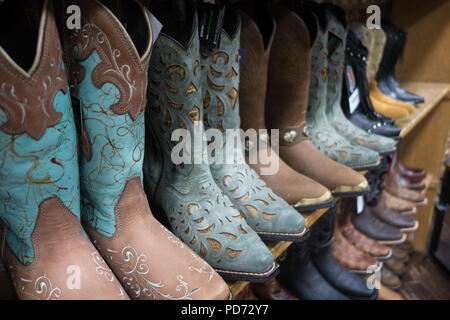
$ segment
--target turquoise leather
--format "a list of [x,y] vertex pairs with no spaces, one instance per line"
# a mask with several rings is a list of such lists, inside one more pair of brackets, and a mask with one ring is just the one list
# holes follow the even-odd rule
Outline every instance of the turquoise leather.
[[111,83],[105,83],[100,90],[96,88],[92,81],[92,71],[102,60],[94,49],[92,53],[86,60],[78,62],[85,68],[85,77],[79,84],[78,96],[81,103],[83,124],[92,145],[92,158],[89,162],[83,155],[80,168],[82,204],[82,211],[83,219],[104,236],[111,237],[116,231],[115,207],[129,178],[138,176],[142,177],[142,170],[144,151],[145,127],[143,111],[134,122],[129,114],[119,115],[110,110],[111,105],[119,101],[120,95],[119,89]]
[[230,200],[215,183],[207,162],[193,163],[195,158],[206,158],[206,140],[202,141],[201,145],[189,155],[191,163],[174,164],[171,160],[172,148],[180,142],[170,140],[174,130],[184,128],[193,136],[195,128],[199,134],[204,135],[202,124],[203,116],[199,43],[196,18],[192,38],[186,48],[162,32],[156,40],[149,67],[149,79],[148,102],[146,113],[148,127],[147,136],[147,149],[144,170],[146,190],[157,205],[165,212],[173,232],[216,269],[240,273],[244,272],[261,274],[270,271],[273,265],[273,256],[258,236],[249,226]]
[[[33,262],[35,254],[31,237],[35,226],[40,203],[45,200],[57,196],[70,211],[79,218],[80,212],[79,183],[78,161],[76,143],[76,133],[70,98],[69,89],[65,95],[61,90],[56,95],[53,102],[54,109],[62,114],[60,121],[54,126],[47,128],[44,134],[38,141],[26,134],[9,135],[0,129],[0,212],[1,223],[6,227],[6,242],[21,263],[28,264]],[[0,108],[0,125],[7,121],[7,114]],[[22,102],[24,97],[18,97]],[[2,86],[1,90],[6,90]]]
[[395,141],[390,138],[368,133],[353,124],[344,114],[341,106],[342,84],[344,72],[345,53],[346,43],[346,37],[347,31],[345,26],[341,24],[335,16],[327,11],[328,31],[329,35],[337,36],[338,44],[332,55],[328,54],[327,94],[327,117],[332,126],[340,135],[344,137],[354,145],[368,148],[381,153],[391,152],[395,150]]
[[[273,235],[298,235],[305,231],[305,220],[296,210],[272,191],[253,169],[246,164],[240,138],[229,142],[232,146],[233,162],[228,161],[224,164],[225,158],[217,163],[210,164],[210,169],[216,183],[231,200],[238,210],[244,214],[249,225],[254,230],[262,237],[269,237]],[[213,50],[203,49],[201,54],[202,88],[205,129],[213,128],[222,130],[222,146],[225,151],[227,142],[225,129],[239,130],[240,124],[238,91],[239,87],[239,65],[240,23],[234,36],[230,37],[226,31],[222,29],[220,48]]]
[[316,41],[313,48],[311,67],[311,74],[308,107],[306,116],[307,124],[307,134],[316,147],[330,158],[340,163],[353,168],[362,168],[368,166],[374,166],[379,163],[378,156],[378,152],[362,147],[355,146],[343,137],[339,135],[329,121],[326,114],[327,104],[327,81],[328,65],[327,56],[328,52],[327,47],[328,32],[319,26]]

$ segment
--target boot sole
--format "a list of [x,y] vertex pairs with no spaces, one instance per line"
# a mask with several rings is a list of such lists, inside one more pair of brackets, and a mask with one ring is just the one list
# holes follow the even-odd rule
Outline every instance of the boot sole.
[[366,275],[370,275],[380,271],[385,263],[381,262],[380,263],[379,267],[375,270],[369,272],[369,271],[360,270],[356,270],[348,269],[348,271],[353,272],[351,273]]
[[385,156],[393,154],[396,152],[397,152],[397,148],[394,148],[394,149],[383,151],[379,151],[379,155],[381,156]]
[[351,198],[359,196],[368,194],[370,191],[370,187],[367,189],[362,190],[358,191],[344,192],[338,192],[332,193],[333,197],[347,198]]
[[428,204],[428,200],[426,197],[423,201],[419,202],[414,202],[414,205],[418,207],[422,207],[427,205]]
[[419,222],[417,220],[414,225],[414,226],[406,228],[401,228],[399,229],[403,232],[411,232],[417,230],[419,226]]
[[360,166],[354,166],[356,167],[348,166],[351,168],[356,171],[363,171],[375,169],[379,168],[381,166],[381,162],[379,159],[378,162],[373,164],[371,164]]
[[331,199],[325,202],[321,203],[314,204],[310,205],[300,206],[294,207],[297,211],[301,213],[304,212],[308,212],[317,210],[322,209],[330,208],[334,206],[335,204],[335,200],[331,198]]
[[349,295],[345,295],[348,297],[352,300],[376,300],[378,298],[379,294],[379,292],[377,288],[372,295],[368,297],[355,296]]
[[374,256],[375,259],[380,260],[387,260],[391,258],[393,253],[392,249],[390,250],[388,255],[383,257],[376,257]]
[[243,272],[215,269],[216,272],[226,281],[246,281],[253,282],[257,283],[266,282],[272,279],[278,275],[280,271],[280,266],[275,261],[269,271],[261,273],[257,273]]
[[393,244],[392,245],[404,243],[407,239],[407,235],[405,234],[403,234],[402,238],[398,240],[376,240],[383,244],[389,245]]
[[310,236],[310,229],[305,227],[302,232],[298,233],[284,233],[262,232],[256,232],[260,238],[264,241],[290,241],[294,242],[299,243],[306,241]]

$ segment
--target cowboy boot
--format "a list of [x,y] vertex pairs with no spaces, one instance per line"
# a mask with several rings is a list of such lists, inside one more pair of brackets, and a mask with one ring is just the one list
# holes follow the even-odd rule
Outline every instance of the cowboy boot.
[[384,202],[385,206],[388,208],[406,215],[413,215],[417,213],[417,210],[413,202],[408,201],[394,196],[385,190],[383,190],[380,197],[380,201]]
[[[333,234],[339,233],[335,226],[337,211],[337,205],[326,212],[312,227],[310,242],[311,258],[314,265],[325,279],[338,290],[353,299],[375,299],[378,295],[378,291],[367,287],[365,279],[345,269],[337,262],[332,253],[332,242]],[[341,242],[344,246],[340,257],[346,257],[348,262],[356,261],[359,263],[366,263],[362,271],[366,273],[370,266],[374,266],[378,267],[382,264],[375,259],[357,248],[352,246],[341,236]]]
[[338,214],[338,219],[337,228],[340,233],[344,236],[346,240],[354,246],[363,251],[369,254],[373,257],[379,260],[384,260],[390,258],[392,254],[392,250],[387,246],[382,244],[377,241],[370,238],[366,236],[357,230],[354,226],[351,221],[350,210],[343,206]]
[[377,204],[371,207],[371,211],[376,217],[382,221],[399,229],[403,232],[411,232],[417,230],[419,226],[419,222],[410,216],[402,214],[391,209],[386,207],[383,201],[379,201],[377,198]]
[[264,300],[299,300],[299,299],[290,294],[278,281],[276,278],[275,278],[265,283],[255,283],[250,285],[254,293],[259,299]]
[[[127,295],[108,266],[85,234],[80,223],[80,199],[76,133],[69,92],[52,2],[47,0],[38,2],[12,1],[3,4],[1,15],[0,60],[0,160],[0,175],[2,182],[0,186],[0,219],[1,257],[10,275],[19,299],[41,300],[72,299],[128,299]],[[16,39],[19,35],[24,48],[17,47]],[[26,7],[29,20],[24,14]]]
[[400,244],[406,241],[407,235],[403,233],[397,228],[386,223],[377,218],[372,212],[368,206],[365,206],[364,211],[359,214],[352,214],[351,220],[356,229],[360,232],[366,236],[375,240],[383,244],[389,245],[394,244]]
[[330,45],[328,53],[327,94],[327,107],[326,112],[328,121],[339,134],[344,137],[354,145],[364,147],[379,152],[380,156],[390,154],[396,151],[395,143],[393,139],[378,135],[368,133],[355,125],[346,118],[342,110],[341,104],[342,86],[344,79],[344,69],[347,27],[345,12],[341,9],[331,4],[327,4],[322,6],[327,9],[328,34]]
[[415,104],[424,102],[424,97],[407,91],[401,87],[396,78],[395,71],[395,67],[406,45],[407,33],[388,21],[382,21],[382,30],[384,31],[386,38],[386,43],[379,69],[376,76],[379,87],[382,92],[394,99],[406,102],[415,105]]
[[370,48],[365,42],[363,43],[368,50],[367,65],[366,76],[367,74],[367,79],[371,82],[374,78],[376,74],[381,60],[384,47],[386,43],[386,37],[383,31],[379,29],[369,29],[365,26],[362,26],[365,35],[368,42],[370,42]]
[[[231,295],[226,284],[207,263],[193,252],[153,217],[142,185],[145,135],[144,111],[146,104],[147,72],[153,44],[153,32],[148,11],[138,2],[130,2],[123,16],[124,22],[119,21],[116,14],[98,0],[78,0],[70,2],[79,6],[83,14],[81,29],[65,35],[68,60],[72,62],[71,69],[74,94],[80,101],[82,116],[82,142],[83,154],[81,166],[82,213],[87,232],[132,299],[227,299]],[[168,265],[154,261],[171,261]]]
[[337,132],[327,118],[327,101],[328,45],[328,40],[329,34],[328,30],[326,12],[323,7],[314,3],[311,3],[307,6],[311,8],[318,19],[319,25],[317,37],[312,52],[310,87],[309,93],[308,106],[306,116],[307,128],[306,133],[317,147],[330,158],[340,163],[348,166],[354,169],[361,170],[371,169],[379,165],[379,156],[378,152],[358,146],[354,146]]
[[226,130],[233,130],[238,134],[240,125],[238,92],[239,86],[239,53],[241,20],[233,7],[227,6],[224,21],[225,28],[222,29],[220,47],[211,51],[205,47],[201,52],[202,87],[205,129],[213,128],[219,130],[219,134],[223,136],[223,144],[214,146],[228,151],[227,144],[232,144],[232,151],[233,161],[219,161],[210,165],[211,172],[216,183],[231,200],[236,207],[245,217],[248,224],[264,240],[301,241],[306,234],[305,220],[297,211],[272,191],[260,177],[246,164],[240,139],[235,143],[233,136],[228,137]]
[[398,180],[397,180],[391,173],[386,180],[385,189],[389,193],[394,196],[408,201],[413,202],[416,207],[426,206],[428,203],[428,199],[425,197],[423,189],[421,192],[406,188],[400,184]]
[[[345,60],[346,70],[346,80],[342,84],[342,93],[341,106],[344,113],[350,121],[367,132],[376,134],[392,138],[396,140],[400,140],[400,129],[394,125],[395,120],[388,118],[381,114],[375,111],[369,96],[369,85],[366,73],[367,67],[368,52],[356,35],[351,30],[347,32],[346,49],[346,56]],[[350,108],[349,100],[351,95],[358,90],[360,102],[355,108]]]
[[[241,126],[243,130],[255,129],[259,133],[257,141],[249,141],[246,147],[246,159],[249,164],[261,177],[274,192],[279,195],[288,203],[301,212],[330,207],[333,203],[331,192],[322,185],[296,171],[286,164],[271,147],[266,129],[265,114],[265,102],[267,83],[268,62],[276,27],[275,22],[270,18],[262,19],[270,24],[270,35],[266,34],[266,45],[257,25],[247,14],[241,11],[242,24],[241,39],[241,46],[246,52],[244,60],[240,69],[240,108]],[[274,164],[278,164],[278,170],[267,175],[264,171],[270,169]],[[256,157],[257,161],[248,161]]]
[[[334,196],[346,197],[353,196],[367,192],[369,186],[365,178],[360,174],[349,168],[330,159],[317,149],[304,134],[306,109],[308,96],[309,75],[305,70],[310,70],[311,50],[311,45],[314,41],[314,33],[308,34],[317,26],[313,15],[307,10],[299,10],[297,14],[281,6],[273,6],[272,11],[277,23],[277,28],[274,38],[274,44],[270,53],[266,108],[268,128],[279,129],[281,134],[279,153],[281,159],[298,172],[320,183],[330,189]],[[306,23],[311,25],[308,30]],[[331,171],[334,175],[328,175]]]
[[299,299],[310,300],[349,300],[350,298],[345,295],[330,284],[318,270],[312,262],[310,250],[308,243],[295,243],[289,247],[288,252],[284,260],[280,262],[281,266],[281,271],[278,279],[283,286],[291,293]]
[[[202,124],[204,112],[202,98],[200,51],[196,11],[190,7],[187,11],[189,28],[183,28],[177,33],[173,27],[172,17],[166,16],[159,18],[165,26],[155,44],[150,64],[149,76],[150,88],[148,92],[149,104],[147,115],[149,122],[147,136],[151,137],[150,146],[154,148],[147,153],[146,170],[147,193],[164,212],[174,232],[178,236],[196,252],[207,261],[225,278],[231,280],[264,281],[276,275],[277,268],[272,255],[258,236],[250,227],[232,202],[216,184],[210,170],[206,152],[206,142],[203,138],[200,143],[193,144],[195,149],[177,162],[172,162],[171,157],[175,143],[171,141],[172,133],[178,129],[184,129],[191,136],[203,137],[204,131]],[[185,33],[189,34],[186,41],[179,40],[185,37]]]

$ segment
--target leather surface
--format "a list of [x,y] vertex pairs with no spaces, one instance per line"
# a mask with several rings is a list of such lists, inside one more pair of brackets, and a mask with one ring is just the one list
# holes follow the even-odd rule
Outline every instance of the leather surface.
[[[280,6],[273,6],[273,13],[277,22],[277,28],[274,38],[274,45],[270,54],[268,83],[266,107],[268,114],[268,124],[269,128],[282,130],[280,134],[280,140],[279,155],[288,165],[298,172],[320,183],[332,191],[340,186],[357,186],[365,181],[364,177],[355,171],[328,158],[314,146],[304,133],[310,76],[305,70],[309,70],[311,63],[311,41],[309,32],[306,25],[298,15]],[[284,139],[285,133],[298,126],[303,129],[295,131],[296,137],[292,143],[287,143]],[[325,173],[326,172],[334,172],[333,176]]]
[[[331,241],[335,242],[338,231],[335,224],[337,211],[337,207],[326,212],[312,227],[310,242],[311,252],[311,258],[314,265],[324,278],[332,285],[341,292],[354,298],[369,298],[374,295],[375,290],[368,288],[365,280],[359,276],[344,269],[335,259],[332,253],[334,249]],[[357,268],[361,268],[360,264],[365,263],[364,267],[371,263],[375,266],[379,263],[374,259],[358,249],[350,245],[343,239],[337,242],[347,247],[343,248],[345,256],[340,255],[340,259],[344,260],[349,264],[358,264]],[[362,270],[367,271],[367,268]],[[332,241],[333,233],[334,237]]]
[[[341,103],[342,86],[344,79],[344,69],[346,42],[347,27],[342,24],[331,10],[327,10],[328,30],[330,36],[337,37],[339,43],[332,54],[328,54],[327,91],[327,105],[326,112],[328,120],[337,132],[342,136],[355,145],[364,147],[382,153],[395,151],[395,144],[393,139],[369,133],[356,126],[346,118],[342,110]],[[327,7],[342,14],[344,14],[338,7],[332,6]]]
[[376,258],[381,258],[389,256],[391,253],[391,249],[388,247],[366,236],[357,230],[352,223],[351,220],[350,214],[342,214],[338,218],[338,223],[337,227],[342,235],[346,238],[346,240],[359,249],[367,253]]
[[417,212],[413,202],[402,199],[394,196],[385,190],[383,190],[381,194],[380,201],[384,202],[384,204],[386,207],[398,212],[405,213],[413,214],[413,213]]
[[[266,128],[264,119],[265,115],[265,104],[267,80],[267,73],[269,60],[273,38],[276,33],[276,29],[272,31],[273,35],[265,48],[261,35],[256,24],[248,15],[241,11],[242,24],[241,39],[241,46],[246,52],[245,58],[240,69],[240,84],[239,91],[241,126],[243,130],[253,129],[257,130]],[[261,143],[262,139],[259,139],[259,151],[252,147],[247,154],[246,159],[249,163],[251,168],[255,170],[273,191],[282,197],[289,204],[294,205],[303,200],[308,199],[310,203],[325,203],[331,201],[331,195],[326,187],[303,175],[295,171],[282,160],[271,148],[267,143]],[[264,169],[270,168],[274,163],[278,163],[279,168],[276,174],[268,175],[263,175]],[[249,162],[249,159],[254,157],[257,159],[256,163]],[[328,197],[324,197],[328,192]]]
[[277,279],[273,279],[265,283],[255,283],[251,284],[251,288],[255,295],[261,300],[300,300],[292,295],[279,283]]
[[230,150],[228,143],[231,147],[233,160],[226,163],[214,163],[210,165],[212,175],[216,183],[231,200],[239,212],[243,213],[249,226],[262,236],[274,234],[282,235],[287,234],[293,235],[300,234],[305,231],[305,220],[299,213],[280,197],[272,191],[253,169],[246,164],[242,146],[240,142],[229,138],[225,130],[230,129],[238,131],[240,126],[238,91],[239,87],[239,68],[240,20],[235,35],[231,36],[224,30],[222,31],[220,47],[212,51],[206,50],[201,51],[202,89],[205,129],[215,128],[222,133],[223,141],[222,146],[215,143],[215,147],[223,147],[223,151]]
[[[307,135],[319,150],[335,161],[353,168],[369,166],[374,166],[378,164],[378,153],[367,148],[353,146],[344,138],[339,135],[328,120],[326,115],[327,101],[327,76],[328,70],[327,55],[328,29],[319,28],[317,40],[314,45],[312,55],[311,74],[309,98],[306,121],[307,120],[308,131]],[[323,12],[319,12],[323,9],[318,9],[317,14],[326,14]]]
[[189,155],[191,163],[182,163],[175,165],[171,160],[171,153],[176,143],[170,140],[175,129],[187,129],[190,134],[203,134],[203,112],[200,61],[200,46],[197,31],[197,22],[195,17],[195,25],[190,31],[191,39],[186,48],[175,40],[163,33],[157,38],[150,62],[147,118],[150,130],[146,136],[153,136],[148,141],[147,155],[145,169],[148,194],[165,212],[174,233],[216,269],[259,274],[269,272],[273,264],[273,256],[257,235],[249,226],[231,201],[215,183],[208,164],[202,161],[202,157],[206,156],[206,142],[204,141]]
[[387,208],[383,201],[379,201],[375,206],[371,207],[371,211],[376,217],[385,222],[391,225],[400,229],[407,228],[413,228],[416,224],[416,220],[407,215],[404,215],[391,209]]
[[427,200],[426,199],[423,191],[419,192],[414,190],[408,189],[399,185],[398,181],[391,176],[393,175],[389,175],[386,181],[385,189],[390,193],[395,196],[402,199],[410,201],[417,204],[418,203],[422,203]]
[[358,248],[350,243],[342,234],[339,229],[335,229],[333,240],[331,246],[331,251],[334,257],[340,265],[348,270],[365,273],[369,270],[378,268],[380,264],[376,259]]
[[21,263],[27,264],[32,262],[34,258],[32,235],[38,214],[38,207],[44,200],[57,196],[78,219],[80,215],[78,170],[75,128],[67,81],[62,60],[62,52],[54,19],[52,7],[46,3],[40,16],[42,24],[39,30],[41,37],[36,54],[38,65],[25,76],[14,61],[14,57],[10,57],[2,50],[0,55],[0,176],[3,182],[0,186],[1,222],[7,227],[6,242]]
[[[20,262],[8,246],[2,245],[2,252],[1,257],[9,272],[19,299],[28,300],[89,300],[93,299],[106,300],[113,300],[130,299],[109,267],[83,232],[79,220],[63,203],[59,198],[53,197],[42,202],[39,207],[39,214],[32,235],[35,254],[32,263],[25,265]],[[0,234],[3,243],[5,233],[3,229]]]
[[386,241],[398,240],[402,239],[402,233],[399,229],[389,225],[380,220],[372,213],[367,205],[362,214],[356,215],[352,215],[352,222],[356,229],[365,235],[375,240],[382,241]]
[[[92,157],[83,157],[81,167],[83,216],[89,235],[132,299],[228,299],[229,291],[225,283],[206,262],[196,255],[153,217],[142,187],[145,134],[144,111],[146,103],[147,71],[152,43],[152,31],[147,10],[138,5],[142,15],[136,18],[143,19],[146,26],[147,48],[139,57],[135,45],[125,29],[112,13],[99,2],[83,1],[76,1],[84,14],[82,37],[75,33],[68,41],[74,51],[74,60],[79,64],[72,67],[75,74],[84,73],[84,77],[74,77],[74,85],[82,107],[83,121],[82,125],[89,138],[83,150],[91,150]],[[121,109],[123,98],[130,103],[127,110]],[[93,48],[89,54],[79,48],[84,46]],[[154,264],[160,258],[162,263]]]
[[347,83],[343,81],[343,91],[341,105],[346,116],[354,123],[366,131],[390,137],[397,137],[400,133],[400,129],[394,125],[394,120],[390,118],[387,118],[375,111],[369,96],[369,86],[366,75],[368,52],[356,35],[351,30],[347,33],[346,62],[346,66],[352,68],[356,81],[356,85],[359,89],[361,102],[358,108],[352,113],[350,113],[349,100],[349,91],[347,87]]
[[399,277],[390,271],[387,267],[383,267],[381,271],[380,280],[383,285],[389,288],[396,289],[398,289],[401,285],[401,281]]
[[288,250],[288,254],[285,260],[281,264],[280,283],[299,299],[312,300],[348,300],[350,299],[336,289],[324,278],[311,261],[310,253],[307,244],[293,244]]

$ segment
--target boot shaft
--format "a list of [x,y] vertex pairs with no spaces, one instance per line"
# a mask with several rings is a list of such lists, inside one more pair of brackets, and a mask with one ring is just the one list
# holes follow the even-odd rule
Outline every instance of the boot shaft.
[[200,60],[202,75],[201,86],[202,84],[202,95],[204,114],[203,121],[206,129],[213,128],[217,129],[223,133],[227,129],[240,129],[239,102],[239,59],[240,37],[241,21],[240,17],[232,7],[227,7],[224,19],[224,23],[228,28],[223,28],[221,32],[221,38],[220,47],[214,50],[204,47],[201,48]]
[[240,86],[239,90],[241,126],[244,131],[251,128],[258,130],[266,128],[265,119],[265,104],[267,83],[268,65],[271,50],[276,27],[275,21],[271,19],[266,20],[270,26],[266,28],[272,31],[266,32],[264,37],[256,23],[245,13],[240,11],[242,21],[241,40],[241,46],[245,53],[245,57],[240,70]]
[[299,14],[295,13],[284,7],[274,5],[272,11],[276,20],[277,28],[274,39],[274,44],[270,54],[268,83],[266,101],[267,124],[269,128],[282,130],[291,127],[298,127],[305,122],[308,98],[311,64],[312,44],[314,43],[317,30],[317,22],[313,14],[307,7],[303,6],[296,10]]
[[[32,236],[39,213],[39,207],[54,198],[78,218],[80,213],[76,135],[67,80],[62,59],[62,52],[54,17],[53,7],[51,1],[43,1],[38,10],[30,10],[36,19],[30,20],[31,26],[22,26],[25,32],[36,33],[36,43],[29,43],[33,53],[32,66],[24,70],[22,60],[16,61],[16,47],[8,46],[8,52],[0,46],[0,160],[0,176],[3,182],[0,186],[1,224],[6,227],[6,241],[20,262],[27,264],[33,262],[35,251]],[[15,7],[8,11],[9,17],[2,17],[2,21],[8,23],[9,18],[15,19],[16,14],[20,16],[24,13],[21,8]],[[9,41],[7,37],[1,40]],[[52,214],[56,209],[52,207]]]
[[[146,105],[147,73],[153,38],[148,12],[137,2],[130,3],[129,8],[135,21],[127,23],[128,29],[119,21],[113,12],[99,1],[78,0],[70,2],[80,7],[82,14],[80,31],[64,29],[64,39],[73,95],[80,101],[82,118],[81,131],[81,145],[83,152],[80,169],[80,175],[84,220],[104,236],[110,237],[116,232],[116,215],[115,208],[128,180],[136,176],[142,178],[142,166],[144,154],[144,146],[145,128],[143,111]],[[66,8],[67,3],[63,3],[62,8]]]

